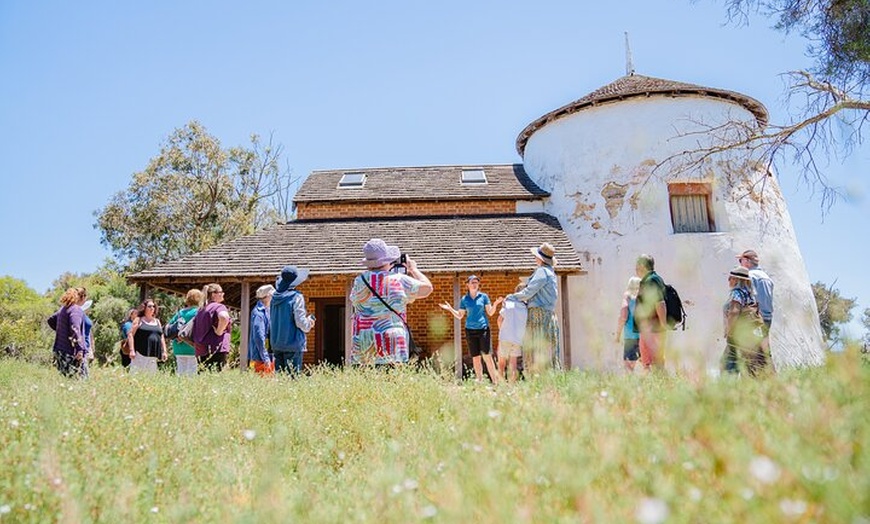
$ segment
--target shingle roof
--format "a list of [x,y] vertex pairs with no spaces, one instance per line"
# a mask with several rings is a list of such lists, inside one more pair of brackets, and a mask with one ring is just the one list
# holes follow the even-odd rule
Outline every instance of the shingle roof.
[[596,105],[642,96],[682,96],[691,95],[725,99],[741,105],[752,113],[762,128],[766,126],[769,118],[766,108],[758,101],[748,96],[735,92],[634,74],[622,77],[573,102],[548,113],[528,125],[519,135],[516,142],[516,149],[522,157],[526,144],[531,135],[540,128],[557,119]]
[[[295,194],[294,202],[309,202],[351,201],[358,202],[387,201],[423,201],[473,199],[493,200],[516,199],[539,199],[550,195],[529,178],[521,164],[498,165],[402,167],[313,171]],[[345,173],[363,173],[367,176],[364,186],[360,188],[338,188],[339,181]],[[487,179],[487,184],[461,184],[460,179],[463,169],[483,169]]]
[[532,270],[535,264],[529,248],[548,242],[555,246],[559,272],[576,272],[581,270],[580,259],[555,217],[542,213],[475,216],[380,219],[300,220],[276,226],[220,245],[205,251],[147,269],[128,277],[132,281],[143,281],[243,279],[253,277],[275,277],[284,265],[291,264],[311,269],[311,274],[353,274],[361,271],[362,246],[368,239],[378,237],[400,248],[414,258],[423,272],[499,271]]

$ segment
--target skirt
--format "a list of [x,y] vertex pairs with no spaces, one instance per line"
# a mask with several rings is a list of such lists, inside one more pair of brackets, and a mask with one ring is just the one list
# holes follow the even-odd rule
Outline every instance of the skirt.
[[536,307],[529,307],[525,335],[523,341],[523,357],[525,371],[539,372],[546,369],[562,369],[559,339],[559,327],[555,312]]

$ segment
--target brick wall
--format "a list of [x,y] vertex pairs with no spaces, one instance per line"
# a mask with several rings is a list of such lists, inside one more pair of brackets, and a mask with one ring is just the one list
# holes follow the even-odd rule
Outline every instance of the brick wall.
[[462,200],[460,201],[433,201],[384,203],[386,202],[340,202],[318,203],[302,202],[296,204],[297,219],[349,218],[372,217],[473,215],[508,213],[514,213],[516,209],[516,200],[482,200],[476,201]]
[[[408,308],[408,322],[412,330],[416,343],[428,352],[433,352],[446,345],[452,348],[454,320],[450,314],[437,305],[445,301],[456,307],[453,298],[454,275],[435,274],[428,275],[433,284],[434,291],[428,298],[414,302]],[[355,276],[327,276],[312,276],[298,288],[305,297],[309,313],[315,313],[318,301],[326,299],[345,299],[348,286]],[[513,291],[520,278],[530,276],[526,273],[495,272],[478,274],[481,278],[481,290],[489,295],[493,301],[499,296],[503,296]],[[324,319],[318,318],[317,325],[308,333],[307,350],[303,359],[305,365],[313,365],[317,363],[316,343],[316,330],[326,328]],[[493,350],[497,348],[498,339],[497,312],[491,319]],[[463,356],[468,359],[468,351],[465,341],[464,326],[460,325]],[[466,292],[465,279],[469,274],[459,274],[460,297]]]

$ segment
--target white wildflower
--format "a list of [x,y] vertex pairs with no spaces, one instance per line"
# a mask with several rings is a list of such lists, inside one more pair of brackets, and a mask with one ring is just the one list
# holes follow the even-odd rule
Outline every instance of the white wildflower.
[[152,507],[150,511],[155,514],[159,512],[159,508],[155,506],[156,507]]
[[482,446],[476,444],[472,446],[473,451],[480,453],[483,449]]
[[19,427],[19,423],[18,420],[14,419],[9,422],[9,423],[12,428],[16,428]]
[[601,398],[607,398],[609,395],[609,393],[605,390],[601,390],[599,394]]
[[635,514],[636,520],[642,524],[658,524],[664,522],[667,518],[669,514],[669,510],[665,501],[655,498],[644,498],[639,503]]
[[780,508],[783,513],[784,514],[789,517],[798,517],[804,514],[807,509],[807,504],[805,501],[801,500],[784,499],[780,501]]
[[251,429],[248,429],[243,431],[243,435],[246,440],[251,441],[256,437],[256,431]]
[[423,507],[421,511],[421,518],[432,518],[436,516],[438,512],[436,507],[432,505],[428,505]]
[[395,484],[392,488],[392,493],[395,494],[399,494],[401,493],[403,489],[401,485],[397,484]]
[[405,490],[412,491],[417,489],[419,485],[417,481],[413,479],[405,479],[403,483],[403,486]]
[[751,500],[754,496],[754,491],[748,488],[744,488],[741,492],[741,496],[746,500]]
[[683,462],[682,466],[684,470],[691,471],[695,469],[695,467],[693,463],[689,461],[685,461],[687,462]]
[[696,487],[691,487],[689,490],[689,497],[691,500],[696,502],[701,500],[702,498],[702,493],[700,489]]
[[5,505],[0,506],[0,515],[7,514],[11,512],[11,506],[7,504],[3,504]]
[[489,410],[488,413],[489,418],[494,419],[500,417],[501,413],[497,410]]
[[777,481],[780,476],[780,469],[774,461],[765,456],[759,456],[752,459],[749,465],[749,471],[758,481],[764,484],[771,484]]

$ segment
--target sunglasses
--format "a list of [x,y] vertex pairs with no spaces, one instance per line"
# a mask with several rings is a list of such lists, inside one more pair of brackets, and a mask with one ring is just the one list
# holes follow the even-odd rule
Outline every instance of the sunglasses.
[[157,306],[154,304],[146,304],[145,308],[154,308]]

